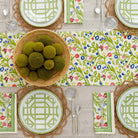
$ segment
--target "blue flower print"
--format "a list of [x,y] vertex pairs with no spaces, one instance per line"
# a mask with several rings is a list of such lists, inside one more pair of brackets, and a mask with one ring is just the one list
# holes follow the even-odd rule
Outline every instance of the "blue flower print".
[[123,76],[126,74],[122,73]]
[[128,39],[131,39],[132,37],[132,35],[127,36]]
[[117,59],[118,59],[118,55],[115,55],[114,58]]
[[106,35],[108,35],[107,31],[105,34]]
[[99,84],[102,85],[102,82],[100,80]]
[[1,39],[0,37],[0,44],[3,40],[2,37]]
[[98,107],[98,111],[101,111],[100,107],[99,109]]
[[117,48],[119,48],[118,44],[116,47]]
[[97,55],[99,55],[98,51],[96,54]]
[[88,76],[85,76],[86,79],[88,79]]
[[121,42],[119,45],[120,46],[122,46]]
[[93,60],[91,63],[94,64]]
[[87,62],[87,65],[89,65],[89,62]]
[[111,61],[106,62],[109,64],[111,64]]
[[87,49],[86,45],[84,48],[85,49]]
[[1,67],[0,70],[2,73],[4,71],[4,67]]
[[97,36],[96,35],[95,40],[98,40],[99,38],[99,36]]
[[78,63],[76,62],[73,64],[78,65]]
[[89,47],[89,44],[87,44],[87,47]]
[[4,107],[3,109],[2,107],[2,111],[5,111]]
[[75,7],[78,9],[80,9],[80,6]]
[[3,86],[3,84],[0,85]]
[[122,77],[119,73],[118,77],[121,78]]
[[130,65],[130,68],[133,69],[134,68],[134,64]]
[[8,36],[8,38],[12,38],[12,36]]
[[88,33],[91,35],[92,35],[92,32]]
[[68,82],[66,82],[66,85],[68,85]]
[[87,74],[90,76],[91,78],[91,74]]
[[130,50],[129,52],[130,56],[132,53]]
[[2,55],[0,53],[0,58],[2,58]]
[[107,106],[107,103],[104,103],[103,106]]
[[81,59],[84,60],[86,58],[83,56],[81,56]]
[[97,68],[99,71],[101,69],[101,65],[98,65]]
[[87,36],[87,33],[85,33],[85,36]]

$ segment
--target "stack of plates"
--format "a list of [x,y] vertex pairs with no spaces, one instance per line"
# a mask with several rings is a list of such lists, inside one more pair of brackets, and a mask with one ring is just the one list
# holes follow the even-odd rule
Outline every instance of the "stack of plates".
[[48,26],[52,24],[60,17],[62,10],[62,0],[20,0],[20,11],[22,16],[26,22],[33,26],[40,27],[44,27]]
[[115,8],[116,14],[120,21],[125,25],[132,28],[138,28],[138,0],[116,0]]
[[117,114],[120,121],[124,126],[125,127],[130,130],[133,131],[138,132],[138,87],[134,87],[130,89],[129,89],[122,94],[119,98],[117,104]]
[[20,103],[18,114],[19,112],[19,117],[21,121],[25,128],[32,132],[39,134],[49,133],[50,132],[54,130],[59,124],[62,118],[63,114],[63,110],[62,105],[59,99],[56,95],[51,92],[47,90],[42,89],[38,89],[30,92],[26,95],[25,95]]

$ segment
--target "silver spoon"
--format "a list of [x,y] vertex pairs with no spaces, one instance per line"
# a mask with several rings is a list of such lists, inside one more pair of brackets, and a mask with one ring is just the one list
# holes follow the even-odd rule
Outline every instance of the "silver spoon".
[[3,8],[3,12],[2,10],[4,16],[6,17],[7,15],[8,17],[9,11],[6,7],[4,10]]
[[96,6],[94,10],[96,14],[100,14],[101,11],[98,5],[98,4],[97,0],[96,1]]
[[76,109],[77,119],[77,135],[79,131],[79,115],[81,111],[81,106],[77,105]]

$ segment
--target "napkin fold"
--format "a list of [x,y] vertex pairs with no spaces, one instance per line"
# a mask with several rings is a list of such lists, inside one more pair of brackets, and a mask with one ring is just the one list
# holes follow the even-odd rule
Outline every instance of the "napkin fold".
[[93,105],[94,111],[94,130],[96,134],[113,134],[115,133],[115,129],[114,114],[114,102],[113,93],[108,93],[110,92],[106,93],[104,92],[100,93],[96,92],[97,93],[93,93],[93,99],[94,107]]
[[84,22],[83,7],[83,0],[64,0],[64,23],[82,23]]
[[6,93],[0,93],[0,133],[16,133],[17,131],[17,125],[16,110],[16,94]]

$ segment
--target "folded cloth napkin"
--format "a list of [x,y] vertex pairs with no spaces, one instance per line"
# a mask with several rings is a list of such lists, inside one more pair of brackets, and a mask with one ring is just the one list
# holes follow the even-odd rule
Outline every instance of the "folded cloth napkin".
[[97,93],[93,93],[93,97],[94,109],[94,129],[95,133],[100,134],[114,134],[115,132],[114,114],[114,102],[113,93],[105,93],[101,92],[103,93],[99,93],[95,92]]
[[6,93],[0,93],[0,133],[16,133],[17,131],[17,126],[16,111],[16,94]]
[[83,0],[64,0],[64,23],[82,23],[84,22],[83,7]]

